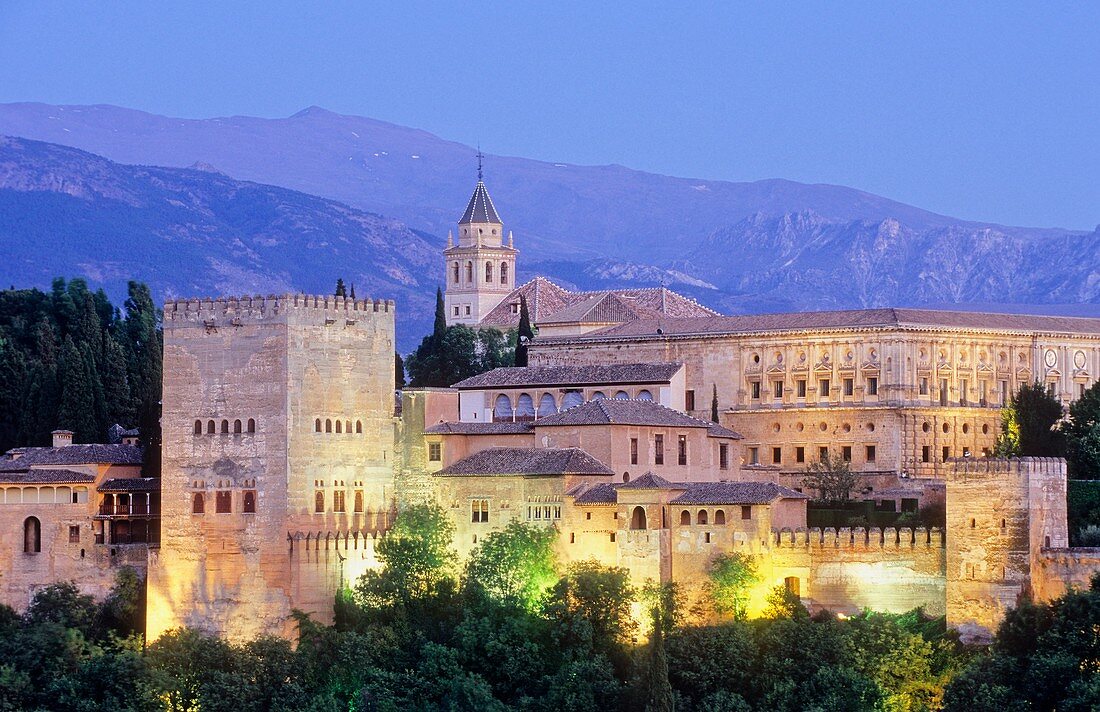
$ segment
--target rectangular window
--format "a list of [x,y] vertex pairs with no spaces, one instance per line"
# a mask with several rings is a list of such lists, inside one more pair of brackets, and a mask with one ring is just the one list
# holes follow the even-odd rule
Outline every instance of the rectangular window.
[[772,447],[772,460],[773,464],[781,464],[782,460],[782,447]]
[[759,381],[751,381],[750,384],[751,397],[754,401],[760,399],[761,391],[761,385]]
[[930,463],[930,446],[926,445],[922,447],[922,463]]
[[807,383],[805,379],[800,379],[796,381],[796,396],[799,398],[805,398],[807,390]]
[[947,379],[940,379],[940,406],[947,406],[948,400],[948,383]]
[[719,467],[723,470],[728,469],[729,463],[729,452],[727,444],[719,444]]
[[854,393],[854,379],[850,378],[844,378],[843,381],[843,396],[852,396]]
[[846,462],[851,462],[852,458],[852,446],[842,446],[842,459]]
[[801,446],[797,446],[795,449],[795,457],[796,463],[805,463],[805,447]]
[[433,443],[428,443],[428,460],[432,462],[440,462],[442,458],[441,455],[441,443]]
[[231,513],[232,509],[232,492],[227,490],[216,491],[216,513]]
[[638,438],[630,438],[630,462],[633,466],[638,464]]
[[458,306],[454,306],[456,307],[453,307],[453,315],[455,316],[459,316],[460,314],[460,309]]
[[979,405],[985,407],[988,403],[988,382],[984,380],[980,381],[979,401]]
[[80,529],[79,525],[69,525],[69,543],[80,543]]
[[961,379],[959,388],[960,392],[959,401],[960,399],[960,405],[964,405],[964,406],[968,404],[968,380],[964,379]]
[[928,395],[928,377],[921,377],[920,380],[919,390],[919,394],[924,396]]
[[874,463],[876,460],[876,445],[867,445],[866,448],[866,462],[870,463]]
[[754,465],[759,464],[759,453],[757,447],[748,447],[749,464]]
[[783,382],[778,380],[773,382],[773,395],[776,400],[782,399],[783,396],[784,386]]
[[751,520],[752,516],[752,505],[741,505],[741,520]]
[[333,500],[333,512],[345,512],[345,491],[341,490],[334,491]]
[[869,377],[867,380],[867,394],[870,396],[878,396],[878,377]]
[[664,442],[663,435],[659,434],[654,435],[654,464],[659,465],[664,465]]
[[945,462],[950,459],[950,447],[945,445],[942,449],[942,461]]
[[471,306],[466,304],[465,309],[465,315],[468,316],[471,314]]
[[826,446],[820,446],[819,449],[819,459],[823,461],[829,458],[829,448]]
[[1000,390],[1001,404],[1006,405],[1009,400],[1009,386],[1007,380],[1000,380]]
[[695,410],[695,391],[690,389],[685,391],[685,410],[689,412]]
[[688,464],[687,445],[687,439],[685,435],[678,435],[677,444],[677,461],[679,466],[685,466]]
[[830,393],[830,379],[820,379],[819,382],[819,396],[823,399],[829,397]]
[[561,519],[561,507],[562,506],[558,505],[554,507],[554,519]]
[[[489,501],[485,499],[476,499],[471,501],[471,522],[478,523],[489,522]],[[539,512],[539,508],[536,507],[536,512]]]

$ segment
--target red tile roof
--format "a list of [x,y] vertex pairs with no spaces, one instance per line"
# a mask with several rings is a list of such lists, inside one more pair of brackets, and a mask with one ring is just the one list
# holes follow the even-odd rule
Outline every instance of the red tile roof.
[[531,386],[558,387],[597,385],[640,384],[667,384],[683,366],[679,363],[649,363],[510,367],[498,368],[466,379],[454,384],[453,388],[459,389],[525,387]]
[[569,474],[592,475],[614,475],[608,467],[580,448],[507,448],[499,447],[483,450],[460,460],[436,473],[441,476],[502,475],[562,475]]

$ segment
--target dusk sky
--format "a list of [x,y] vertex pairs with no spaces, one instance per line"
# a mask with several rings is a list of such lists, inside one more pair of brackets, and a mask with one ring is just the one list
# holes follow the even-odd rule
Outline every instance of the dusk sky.
[[691,5],[680,3],[290,3],[73,3],[7,0],[0,5],[0,102],[109,103],[175,116],[206,117],[235,114],[281,117],[313,105],[426,129],[443,137],[483,146],[486,152],[586,164],[614,163],[665,174],[741,181],[775,177],[852,186],[949,215],[1019,225],[1092,229],[1100,220],[1100,5],[1037,4],[825,3]]

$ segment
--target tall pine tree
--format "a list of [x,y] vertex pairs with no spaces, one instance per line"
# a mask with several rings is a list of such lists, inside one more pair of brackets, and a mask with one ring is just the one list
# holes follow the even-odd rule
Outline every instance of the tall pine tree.
[[87,362],[71,338],[67,336],[63,343],[57,371],[61,394],[57,415],[57,427],[73,431],[75,442],[87,443],[97,441],[98,425],[95,412],[95,397]]
[[532,326],[527,302],[525,296],[521,294],[520,301],[520,318],[517,337],[517,343],[515,353],[515,366],[528,366],[528,344],[534,337],[534,332]]
[[145,449],[144,473],[148,476],[160,476],[160,453],[161,437],[160,432],[162,361],[162,339],[159,327],[161,318],[147,286],[138,282],[131,281],[128,285],[129,296],[125,304],[124,332],[126,336],[132,402],[136,414],[141,443]]

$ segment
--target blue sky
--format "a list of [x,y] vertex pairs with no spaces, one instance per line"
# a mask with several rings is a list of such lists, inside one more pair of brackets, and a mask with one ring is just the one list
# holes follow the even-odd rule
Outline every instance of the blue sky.
[[1100,3],[815,3],[485,2],[481,3],[373,2],[62,3],[39,0],[0,0],[0,102],[109,103],[189,118],[239,114],[279,117],[313,105],[414,126],[497,153],[587,164],[616,163],[665,174],[732,180],[771,178],[849,185],[953,216],[1022,225],[1092,229],[1100,220]]

